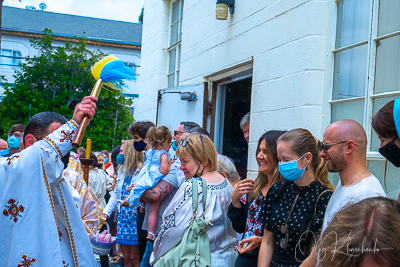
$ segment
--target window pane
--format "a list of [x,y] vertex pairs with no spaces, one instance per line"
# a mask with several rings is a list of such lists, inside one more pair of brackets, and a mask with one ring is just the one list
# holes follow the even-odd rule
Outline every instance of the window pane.
[[367,79],[368,45],[364,45],[357,47],[336,53],[335,58],[334,77],[333,90],[333,94],[332,98],[333,100],[364,96],[365,95],[366,83]]
[[[386,173],[386,185],[388,192],[386,192],[388,198],[389,197],[395,199],[397,199],[400,189],[399,179],[400,175],[400,168],[395,168],[392,164],[388,162],[387,164]],[[369,160],[367,166],[368,170],[378,178],[383,188],[385,189],[385,161],[375,161]]]
[[178,42],[178,28],[179,22],[177,22],[171,25],[171,39],[170,46],[171,46]]
[[172,17],[170,18],[172,18],[171,23],[174,23],[178,21],[179,19],[180,4],[180,0],[175,1],[172,5],[172,15],[171,13]]
[[18,65],[21,61],[21,59],[17,57],[22,57],[21,53],[18,51],[13,51],[13,58],[14,56],[13,60],[13,64],[16,65]]
[[176,55],[176,46],[174,49],[169,52],[169,66],[168,73],[175,72]]
[[1,57],[1,62],[2,64],[11,65],[12,63],[12,50],[8,50],[4,49],[2,51],[2,55],[7,57]]
[[336,48],[347,46],[355,43],[368,40],[369,31],[370,27],[370,18],[371,14],[372,4],[371,0],[344,0],[338,3],[337,23],[336,38]]
[[363,125],[364,115],[364,100],[358,100],[354,101],[350,101],[341,103],[333,103],[331,109],[331,122],[333,122],[344,119],[351,119],[356,121],[362,125]]
[[375,94],[385,92],[395,91],[400,90],[400,35],[379,41],[377,46],[376,65],[375,82],[375,86],[374,90]]
[[400,11],[400,1],[386,0],[380,0],[379,14],[378,29],[378,36],[384,35],[390,33],[400,30],[399,9]]
[[181,45],[177,46],[177,58],[178,56],[177,61],[177,68],[175,69],[179,70],[180,68],[180,62],[181,50],[181,46],[179,46]]
[[174,73],[170,75],[168,75],[168,87],[171,88],[169,87],[174,87],[174,85],[175,73]]
[[[373,99],[373,105],[372,116],[374,116],[378,111],[381,108],[388,102],[395,99],[396,98],[400,96],[393,96],[391,97],[381,98]],[[377,152],[379,148],[380,142],[374,130],[372,128],[371,130],[371,142],[370,149],[371,151],[375,151]]]

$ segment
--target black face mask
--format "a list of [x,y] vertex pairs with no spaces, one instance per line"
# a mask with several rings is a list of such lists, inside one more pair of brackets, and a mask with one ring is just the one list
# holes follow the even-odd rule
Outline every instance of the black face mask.
[[147,144],[147,143],[143,141],[143,139],[139,141],[133,143],[134,149],[139,152],[143,151],[145,148]]
[[400,167],[400,148],[393,142],[396,140],[396,136],[395,138],[384,146],[380,148],[379,149],[379,153],[383,156],[396,167]]
[[62,161],[64,165],[64,169],[66,169],[68,166],[68,164],[70,156],[70,152],[69,150],[67,154],[65,154],[65,156],[60,160]]
[[98,167],[100,169],[102,169],[103,164],[98,164],[97,168]]

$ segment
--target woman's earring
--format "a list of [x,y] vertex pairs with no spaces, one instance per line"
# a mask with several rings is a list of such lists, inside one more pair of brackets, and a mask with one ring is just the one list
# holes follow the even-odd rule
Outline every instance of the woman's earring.
[[307,172],[308,168],[308,164],[305,169]]

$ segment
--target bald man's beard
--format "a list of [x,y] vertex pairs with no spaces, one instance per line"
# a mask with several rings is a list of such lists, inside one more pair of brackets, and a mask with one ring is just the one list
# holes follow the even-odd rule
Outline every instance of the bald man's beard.
[[338,155],[334,155],[334,157],[330,156],[330,159],[331,163],[329,167],[328,165],[328,171],[334,173],[335,173],[339,172],[347,168],[347,162],[346,162],[343,154],[336,154]]

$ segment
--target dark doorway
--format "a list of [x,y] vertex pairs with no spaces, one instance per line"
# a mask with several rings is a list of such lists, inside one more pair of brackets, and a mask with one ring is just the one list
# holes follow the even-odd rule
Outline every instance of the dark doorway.
[[219,152],[229,157],[233,160],[241,178],[247,178],[247,172],[248,145],[244,138],[243,132],[240,127],[240,123],[244,115],[250,111],[252,80],[250,77],[239,81],[224,85],[225,95],[225,105],[220,108],[224,108],[222,151]]

